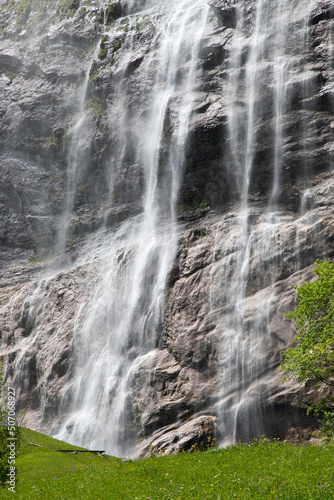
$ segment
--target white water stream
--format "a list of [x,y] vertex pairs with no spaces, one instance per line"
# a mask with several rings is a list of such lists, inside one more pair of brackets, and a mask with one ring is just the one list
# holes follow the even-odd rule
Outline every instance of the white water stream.
[[[239,197],[240,207],[233,225],[232,239],[221,250],[225,258],[223,276],[233,275],[221,283],[221,289],[214,292],[227,307],[227,312],[222,329],[222,340],[220,348],[221,396],[219,407],[219,423],[223,444],[233,443],[240,438],[248,440],[255,436],[259,437],[264,431],[262,412],[264,402],[269,396],[270,380],[266,377],[273,338],[270,325],[272,305],[275,301],[275,268],[283,257],[280,236],[282,225],[289,222],[284,206],[280,205],[281,172],[284,159],[284,132],[283,127],[284,113],[290,103],[289,89],[296,72],[300,72],[300,63],[295,61],[295,46],[292,54],[288,52],[293,38],[297,34],[290,27],[294,19],[297,24],[303,8],[303,18],[312,6],[303,1],[274,0],[257,0],[254,4],[254,26],[250,27],[246,18],[243,2],[237,2],[237,26],[230,53],[229,88],[231,95],[228,113],[229,143],[232,161],[231,170]],[[257,130],[270,108],[273,116],[271,135],[272,154],[269,167],[272,177],[269,186],[268,204],[262,208],[252,203],[251,189],[254,164],[262,161],[254,157],[260,145]],[[306,25],[300,27],[297,41],[301,55],[307,45],[305,38]],[[252,279],[258,283],[257,289],[265,290],[261,295],[252,297]],[[251,276],[255,268],[260,270],[260,276]],[[298,241],[299,230],[297,224],[296,237]],[[268,98],[268,87],[272,92]],[[298,262],[298,247],[296,253]]]
[[[168,7],[158,4],[158,15],[151,14],[155,27],[155,35],[151,47],[151,55],[142,64],[143,81],[147,81],[140,99],[128,111],[127,106],[131,96],[125,80],[119,85],[109,111],[113,140],[116,145],[109,166],[110,186],[113,191],[113,175],[121,166],[128,148],[135,149],[137,160],[144,174],[143,211],[139,216],[128,219],[104,244],[102,263],[97,272],[100,277],[96,286],[87,289],[87,298],[76,317],[73,347],[76,356],[74,378],[63,390],[61,410],[66,416],[57,437],[94,448],[101,448],[120,456],[131,452],[136,443],[137,430],[134,426],[133,413],[129,399],[129,387],[135,383],[136,368],[141,364],[149,362],[157,343],[157,333],[165,281],[176,250],[177,234],[175,207],[182,173],[189,119],[192,106],[192,91],[195,80],[198,48],[205,25],[208,8],[203,0],[169,2]],[[162,159],[163,131],[167,114],[174,102],[177,106],[174,116],[167,154]],[[132,39],[135,28],[131,16],[126,16],[130,22],[123,48],[125,54],[122,67],[124,72],[132,49]],[[78,139],[74,135],[72,156],[76,156]],[[143,103],[149,103],[148,115],[143,118]],[[178,82],[177,74],[182,69],[183,74],[182,87]],[[77,130],[83,130],[79,122]]]

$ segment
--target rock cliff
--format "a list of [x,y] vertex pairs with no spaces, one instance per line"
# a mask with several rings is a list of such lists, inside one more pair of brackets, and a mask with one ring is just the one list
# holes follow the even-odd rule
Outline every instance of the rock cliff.
[[[329,0],[211,1],[196,57],[194,84],[189,90],[189,57],[181,60],[173,77],[174,93],[170,96],[162,122],[157,176],[159,207],[169,206],[164,197],[171,191],[168,165],[177,162],[170,144],[183,95],[193,95],[175,208],[177,225],[177,242],[156,314],[139,315],[138,308],[146,309],[145,294],[158,294],[149,270],[162,260],[153,253],[146,273],[145,291],[134,307],[133,326],[143,317],[154,334],[136,344],[137,325],[120,348],[132,377],[107,373],[125,381],[121,410],[117,417],[117,454],[147,453],[151,447],[166,452],[189,448],[194,444],[211,442],[214,437],[223,443],[264,434],[281,438],[300,435],[318,422],[305,414],[305,408],[317,395],[291,382],[283,382],[279,367],[283,351],[292,344],[293,328],[284,316],[295,304],[294,286],[312,278],[312,265],[316,258],[333,257],[334,153],[334,7]],[[1,358],[5,364],[7,380],[16,387],[23,424],[43,432],[57,434],[65,422],[69,440],[72,432],[71,386],[86,355],[96,343],[109,346],[112,366],[112,325],[104,317],[120,314],[108,303],[99,309],[102,282],[113,260],[120,270],[135,251],[135,243],[125,244],[133,222],[146,211],[147,176],[140,160],[137,130],[152,112],[151,93],[158,64],[161,17],[170,15],[164,2],[124,1],[101,2],[4,0],[0,7],[0,254]],[[109,418],[92,406],[101,435]],[[94,433],[77,443],[100,442]],[[110,282],[123,283],[116,271],[108,277]],[[156,218],[160,222],[171,215],[161,209]],[[110,246],[117,247],[112,257],[104,251]],[[104,395],[105,400],[113,400],[115,389]],[[86,310],[93,319],[91,323],[82,313]],[[90,338],[77,332],[93,331]],[[103,411],[108,415],[108,404],[104,402]]]

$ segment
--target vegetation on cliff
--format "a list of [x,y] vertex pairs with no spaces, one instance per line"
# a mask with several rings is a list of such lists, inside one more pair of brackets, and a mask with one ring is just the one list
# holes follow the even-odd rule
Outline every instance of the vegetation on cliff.
[[315,383],[319,393],[319,400],[309,408],[309,412],[313,411],[323,419],[323,433],[329,437],[334,437],[334,398],[332,394],[334,385],[334,264],[326,260],[317,260],[314,269],[316,276],[315,281],[307,282],[296,288],[298,296],[298,306],[287,315],[288,319],[294,320],[296,335],[294,342],[298,345],[285,351],[285,358],[281,367],[288,377],[296,377],[300,383]]

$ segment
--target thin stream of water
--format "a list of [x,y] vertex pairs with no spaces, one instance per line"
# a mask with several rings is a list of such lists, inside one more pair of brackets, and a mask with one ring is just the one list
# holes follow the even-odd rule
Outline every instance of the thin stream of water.
[[[73,349],[76,354],[76,367],[73,380],[64,388],[61,411],[66,414],[57,436],[70,442],[79,442],[84,445],[106,449],[118,456],[131,453],[136,443],[138,424],[135,416],[138,412],[130,398],[130,392],[136,390],[135,385],[140,366],[150,361],[154,352],[162,299],[166,277],[176,250],[177,227],[175,217],[175,206],[183,165],[190,113],[192,108],[192,89],[195,79],[198,47],[206,21],[207,7],[204,1],[191,2],[184,0],[169,5],[157,22],[157,31],[153,44],[156,55],[143,64],[141,70],[146,72],[148,82],[153,82],[130,113],[121,107],[128,101],[126,85],[120,86],[113,109],[114,133],[122,134],[125,127],[132,132],[127,136],[137,151],[137,157],[144,173],[143,212],[139,217],[129,219],[111,236],[103,264],[98,271],[101,278],[97,287],[88,293],[87,302],[76,318],[77,327],[74,334]],[[162,158],[162,144],[166,115],[173,101],[178,104],[167,152]],[[127,145],[123,143],[121,148],[116,149],[110,163],[110,174],[122,162]],[[150,111],[144,124],[142,117],[142,101],[150,100]],[[184,72],[181,94],[176,74],[182,67]],[[124,46],[131,53],[131,23]],[[121,122],[115,124],[118,116]],[[124,114],[128,117],[125,124]]]
[[[280,210],[279,197],[281,186],[281,175],[284,158],[284,115],[290,103],[289,85],[296,68],[294,57],[289,54],[288,47],[294,34],[289,31],[292,17],[298,18],[298,11],[304,2],[257,0],[254,4],[254,25],[251,29],[246,21],[243,2],[236,3],[238,9],[236,34],[230,52],[229,87],[232,94],[228,114],[229,142],[231,157],[231,170],[239,196],[240,209],[235,223],[239,232],[234,245],[233,259],[229,259],[234,272],[229,283],[224,280],[218,293],[227,303],[229,311],[223,329],[220,351],[221,399],[219,407],[219,422],[223,445],[233,442],[240,438],[248,440],[263,433],[262,404],[269,396],[269,382],[265,375],[274,333],[270,330],[272,305],[275,301],[275,269],[280,269],[282,256],[280,233],[284,217]],[[253,170],[257,152],[260,148],[257,132],[262,119],[271,105],[273,110],[273,122],[272,153],[270,163],[271,180],[268,186],[268,204],[263,208],[253,208],[252,193]],[[259,282],[258,289],[266,290],[266,294],[252,297],[252,280]],[[308,41],[303,39],[305,28],[301,27],[298,42],[302,53]],[[251,274],[255,265],[261,266],[261,275],[256,277]],[[270,100],[267,88],[271,88]]]

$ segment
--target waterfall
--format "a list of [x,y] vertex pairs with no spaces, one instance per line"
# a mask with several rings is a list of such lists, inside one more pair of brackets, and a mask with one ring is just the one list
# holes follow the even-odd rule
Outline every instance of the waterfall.
[[[0,57],[6,71],[0,75],[4,84],[3,133],[7,143],[0,159],[5,162],[4,189],[0,190],[2,219],[8,226],[0,234],[10,249],[20,237],[18,272],[14,261],[14,282],[4,280],[6,304],[1,311],[1,339],[8,377],[27,410],[27,425],[69,442],[123,457],[145,452],[160,439],[184,445],[180,431],[206,442],[201,432],[215,432],[220,446],[255,437],[280,435],[274,424],[290,388],[281,389],[279,367],[284,349],[291,343],[293,331],[284,318],[294,299],[293,286],[309,278],[314,259],[330,255],[331,239],[329,200],[333,189],[327,168],[332,167],[333,95],[333,2],[312,0],[82,0],[43,8],[38,1],[27,15],[26,29],[17,26],[16,14],[9,17]],[[321,230],[326,245],[316,237]],[[10,251],[3,251],[5,263]]]
[[[65,200],[56,240],[55,247],[56,260],[52,262],[52,267],[59,266],[63,266],[66,261],[66,245],[71,233],[72,227],[71,227],[76,198],[80,182],[86,177],[92,146],[92,139],[90,135],[90,118],[87,107],[87,96],[90,80],[90,64],[86,70],[84,78],[78,92],[77,112],[73,121],[69,132],[70,138],[70,142],[67,154]],[[93,53],[93,59],[97,56],[100,45],[100,40]]]
[[[225,303],[227,311],[221,322],[220,368],[221,398],[218,406],[219,424],[223,444],[233,443],[240,439],[248,440],[262,435],[266,430],[262,414],[265,403],[270,397],[270,380],[266,375],[269,366],[270,350],[274,350],[276,333],[271,328],[273,309],[276,300],[276,269],[282,269],[285,242],[280,239],[284,224],[293,223],[280,199],[282,169],[284,161],[284,118],[291,102],[294,79],[300,70],[300,61],[296,60],[296,46],[302,55],[307,49],[307,42],[304,38],[307,27],[303,22],[297,34],[291,28],[293,22],[299,23],[299,14],[306,5],[303,1],[288,1],[256,0],[253,7],[253,26],[249,26],[243,2],[237,2],[236,29],[229,55],[230,62],[228,88],[232,96],[228,109],[228,119],[230,162],[230,170],[239,199],[239,210],[235,215],[231,229],[229,242],[224,242],[220,251],[224,257],[220,289],[211,292],[221,304]],[[254,164],[261,162],[261,145],[259,141],[259,126],[270,109],[272,113],[271,140],[271,154],[264,172],[268,203],[262,207],[255,204],[252,184],[254,177]],[[297,240],[301,237],[299,221],[296,221],[294,232]],[[298,270],[300,258],[297,244],[295,265]],[[308,196],[306,192],[302,199],[303,206]],[[252,284],[255,279],[257,283],[257,289]],[[304,173],[309,168],[305,162]],[[309,224],[304,230],[309,234]],[[263,293],[256,293],[261,288]]]
[[[196,74],[197,54],[206,19],[207,7],[203,1],[170,2],[167,8],[159,4],[158,17],[151,13],[155,30],[150,56],[140,65],[144,84],[140,98],[131,102],[131,89],[126,80],[127,65],[133,50],[133,38],[138,20],[137,15],[127,16],[128,26],[123,44],[124,58],[118,78],[119,83],[108,111],[110,119],[111,140],[114,145],[108,168],[110,190],[113,195],[115,173],[126,164],[128,151],[131,150],[143,173],[142,212],[122,223],[113,234],[106,236],[99,250],[101,264],[88,263],[87,274],[92,276],[93,286],[87,286],[87,295],[76,316],[72,347],[75,358],[73,379],[63,389],[61,407],[61,427],[57,434],[60,439],[96,448],[104,448],[114,455],[123,456],[132,452],[140,430],[139,413],[129,395],[130,389],[136,386],[150,386],[149,380],[140,380],[140,366],[150,365],[156,347],[165,281],[175,253],[177,240],[177,227],[175,209],[183,166],[192,102],[192,93]],[[75,156],[79,141],[75,130],[71,157]],[[76,157],[69,162],[71,170],[76,168]],[[79,113],[79,122],[75,127],[79,132],[83,130]],[[121,19],[112,30],[117,30],[125,20]],[[170,136],[164,145],[167,126]],[[180,84],[178,74],[182,69],[182,80]],[[168,117],[174,104],[173,118]],[[143,112],[147,105],[146,116]]]

